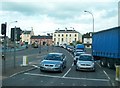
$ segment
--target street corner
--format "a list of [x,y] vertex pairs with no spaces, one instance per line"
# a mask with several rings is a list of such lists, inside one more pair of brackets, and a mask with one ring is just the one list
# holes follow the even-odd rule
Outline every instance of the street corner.
[[6,72],[3,72],[2,75],[3,79],[10,77],[12,77],[18,74],[20,74],[26,72],[30,70],[35,69],[35,67],[31,65],[27,65],[29,66],[19,66],[15,68],[7,69],[6,68]]

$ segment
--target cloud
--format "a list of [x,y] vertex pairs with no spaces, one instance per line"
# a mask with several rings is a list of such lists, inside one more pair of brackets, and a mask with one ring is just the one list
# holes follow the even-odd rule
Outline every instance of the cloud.
[[[8,24],[12,21],[16,20],[18,21],[17,26],[19,26],[24,29],[29,28],[27,27],[33,26],[36,33],[37,34],[43,31],[48,31],[57,29],[59,26],[59,28],[70,27],[74,27],[76,31],[77,30],[83,33],[87,32],[92,30],[92,18],[90,14],[84,12],[84,10],[87,10],[93,13],[95,20],[95,27],[96,31],[100,30],[101,29],[112,27],[117,25],[118,8],[117,5],[118,5],[117,0],[113,2],[112,0],[99,1],[91,0],[93,1],[81,0],[40,0],[41,1],[35,0],[30,1],[18,0],[6,0],[2,2],[2,7],[0,13],[0,22],[8,22]],[[14,26],[11,23],[10,27]]]

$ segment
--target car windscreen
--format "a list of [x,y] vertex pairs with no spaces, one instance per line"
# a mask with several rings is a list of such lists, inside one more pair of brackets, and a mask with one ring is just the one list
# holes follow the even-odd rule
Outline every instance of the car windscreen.
[[45,58],[45,60],[60,60],[58,61],[62,60],[62,57],[60,55],[52,54],[48,54]]
[[76,53],[75,57],[76,56],[79,56],[80,54],[81,53]]
[[93,61],[93,60],[92,56],[83,55],[79,57],[79,60],[84,61]]

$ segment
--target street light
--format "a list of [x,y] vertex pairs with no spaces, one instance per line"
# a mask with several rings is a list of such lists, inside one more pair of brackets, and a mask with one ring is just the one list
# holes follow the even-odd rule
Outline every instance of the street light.
[[17,23],[17,21],[13,21],[9,23],[8,28],[8,38],[9,36],[9,28],[10,24],[15,23]]
[[92,13],[92,12],[84,10],[86,11],[83,12],[86,12],[92,15],[93,21],[93,34],[94,32],[94,17]]
[[[17,21],[13,21],[9,23],[8,28],[8,38],[9,38],[9,28],[10,24],[19,22]],[[10,40],[8,39],[7,44],[8,47],[8,41]]]
[[[93,37],[94,29],[94,17],[92,13],[93,12],[87,11],[83,11],[89,13],[89,15],[90,13],[93,19],[93,31],[92,35]],[[92,55],[93,53],[93,43],[92,45]],[[92,37],[92,44],[94,40],[93,39]]]

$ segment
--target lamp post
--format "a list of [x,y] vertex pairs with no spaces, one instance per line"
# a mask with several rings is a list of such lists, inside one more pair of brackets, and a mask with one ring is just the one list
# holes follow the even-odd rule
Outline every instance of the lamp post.
[[90,14],[91,14],[93,21],[93,34],[94,32],[94,17],[92,13],[92,12],[84,10],[86,11],[83,12],[86,12]]
[[[19,22],[17,21],[13,21],[9,23],[8,28],[8,37],[9,38],[9,29],[10,24]],[[9,40],[10,39],[8,39],[7,44],[8,47],[8,44]]]
[[[93,31],[92,35],[93,37],[94,29],[94,17],[92,13],[92,12],[84,10],[86,11],[83,12],[86,12],[90,14],[91,14],[93,21]],[[92,47],[91,45],[92,51],[92,55],[93,53],[93,41],[94,41],[92,37]]]

